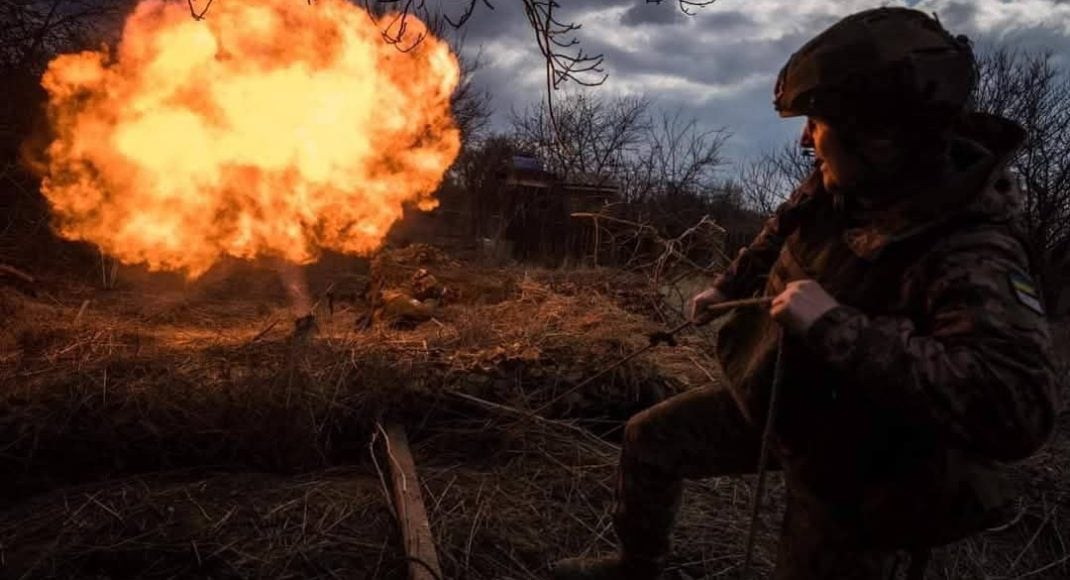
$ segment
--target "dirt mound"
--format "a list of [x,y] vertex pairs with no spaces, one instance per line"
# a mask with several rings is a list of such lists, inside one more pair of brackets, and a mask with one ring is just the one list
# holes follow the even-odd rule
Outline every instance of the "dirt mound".
[[512,298],[518,293],[518,272],[498,267],[483,266],[478,263],[462,262],[454,259],[435,247],[423,244],[414,244],[404,248],[381,251],[372,259],[368,294],[387,289],[404,289],[407,293],[420,294],[412,289],[421,275],[433,277],[435,288],[448,304],[484,305],[497,304]]

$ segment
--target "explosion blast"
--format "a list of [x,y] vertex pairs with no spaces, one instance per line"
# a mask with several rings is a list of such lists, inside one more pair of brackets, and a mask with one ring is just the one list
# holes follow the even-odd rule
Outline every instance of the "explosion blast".
[[[431,195],[460,149],[459,133],[450,115],[450,97],[459,79],[459,65],[447,45],[431,35],[407,53],[383,41],[379,26],[367,12],[343,0],[227,0],[214,3],[205,20],[193,20],[185,3],[145,0],[128,17],[117,49],[62,55],[51,62],[41,82],[49,94],[49,113],[53,134],[42,191],[52,205],[58,234],[70,239],[90,241],[125,263],[144,263],[154,270],[178,270],[197,277],[226,255],[249,259],[265,255],[303,264],[313,260],[321,248],[363,255],[376,249],[406,202],[428,210],[437,204]],[[409,17],[406,34],[422,35],[425,24]]]

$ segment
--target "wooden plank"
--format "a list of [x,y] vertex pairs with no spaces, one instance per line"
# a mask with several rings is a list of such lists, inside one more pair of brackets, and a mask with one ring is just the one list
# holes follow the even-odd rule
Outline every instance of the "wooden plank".
[[409,558],[409,580],[439,580],[443,578],[435,547],[434,541],[423,500],[414,462],[404,427],[399,424],[388,424],[385,428],[387,436],[387,448],[391,470],[395,508],[402,533],[406,553]]
[[36,281],[34,277],[21,270],[6,264],[0,264],[0,285],[9,284],[16,290],[30,296],[36,296]]
[[4,264],[0,264],[0,276],[7,276],[17,280],[25,284],[32,285],[35,283],[35,279],[30,275],[12,266]]

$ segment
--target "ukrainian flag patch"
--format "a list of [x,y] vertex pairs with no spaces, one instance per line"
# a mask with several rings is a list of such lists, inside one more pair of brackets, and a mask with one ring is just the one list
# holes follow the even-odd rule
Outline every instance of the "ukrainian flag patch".
[[1027,308],[1040,315],[1044,315],[1045,313],[1038,291],[1030,276],[1021,272],[1013,271],[1008,276],[1009,284],[1018,301]]

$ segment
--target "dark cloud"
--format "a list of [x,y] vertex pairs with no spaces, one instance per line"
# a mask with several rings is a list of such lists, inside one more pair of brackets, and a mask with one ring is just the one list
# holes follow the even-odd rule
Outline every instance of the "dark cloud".
[[[477,6],[471,17],[460,32],[466,43],[477,44],[481,42],[503,38],[514,37],[526,32],[528,26],[522,11],[510,6],[501,6],[493,4],[496,8],[490,9],[481,5]],[[438,8],[455,18],[460,18],[460,14],[454,14],[457,10],[456,3],[448,3]]]
[[976,2],[967,2],[963,0],[922,0],[917,8],[937,13],[944,24],[953,32],[966,34],[974,41],[977,52],[984,52],[999,47],[1005,47],[1032,52],[1049,52],[1055,64],[1065,69],[1070,69],[1070,8],[1065,0],[1050,0],[1051,9],[1028,11],[1007,9],[1008,5],[1001,6],[1002,10],[982,11]]
[[[733,135],[727,146],[728,154],[742,159],[797,138],[798,119],[780,120],[770,106],[776,73],[794,50],[839,18],[856,11],[882,5],[907,4],[930,13],[936,12],[950,31],[968,34],[982,50],[1001,44],[1031,50],[1051,50],[1057,63],[1070,68],[1070,18],[1040,17],[1002,0],[920,0],[916,2],[881,0],[723,0],[689,18],[681,14],[674,1],[648,5],[644,0],[572,0],[562,3],[560,17],[583,24],[577,35],[587,53],[603,53],[610,78],[602,87],[590,89],[607,95],[642,94],[662,109],[697,118],[706,128],[727,127]],[[500,0],[495,11],[479,10],[468,25],[466,52],[473,53],[482,46],[485,67],[476,74],[475,82],[494,93],[496,127],[506,129],[510,108],[522,109],[544,98],[541,58],[522,12]]]
[[621,25],[630,26],[657,25],[665,25],[677,23],[686,18],[684,14],[672,7],[643,2],[632,4],[623,15],[620,21]]
[[742,39],[727,39],[714,42],[688,35],[667,35],[651,39],[648,44],[638,49],[620,47],[602,39],[590,43],[593,49],[606,55],[607,68],[613,76],[626,76],[634,74],[656,74],[662,76],[675,76],[689,81],[708,85],[712,88],[728,86],[759,74],[775,75],[792,51],[804,42],[804,35],[795,35],[759,44],[752,43]]
[[687,19],[669,29],[647,30],[648,34],[637,35],[607,33],[603,28],[592,28],[590,32],[603,32],[603,34],[590,34],[584,39],[592,51],[605,54],[607,69],[615,81],[635,75],[652,75],[677,78],[687,82],[709,86],[711,90],[730,88],[737,83],[752,81],[757,76],[765,76],[770,92],[777,73],[792,52],[812,36],[814,30],[819,30],[835,20],[835,15],[800,16],[795,26],[785,28],[779,33],[742,10],[723,9]]
[[935,12],[945,26],[952,30],[964,27],[969,27],[976,18],[978,12],[978,8],[976,4],[971,2],[951,1],[933,7]]
[[703,21],[703,26],[712,31],[717,31],[721,33],[729,32],[744,31],[752,29],[757,26],[757,22],[749,15],[741,11],[726,11],[712,14],[702,19]]

